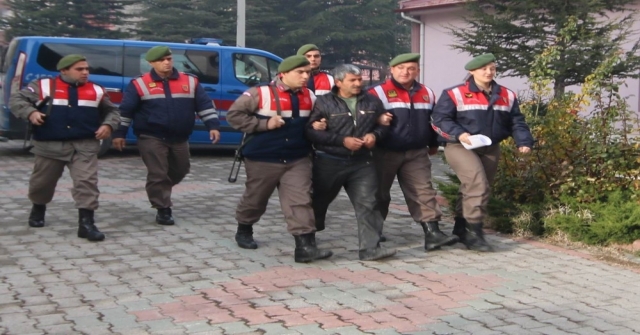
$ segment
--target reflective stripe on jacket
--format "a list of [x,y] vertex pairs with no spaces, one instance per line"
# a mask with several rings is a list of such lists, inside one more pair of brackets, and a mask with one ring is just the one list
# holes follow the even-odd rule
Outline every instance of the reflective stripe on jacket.
[[315,95],[322,95],[330,93],[332,88],[335,84],[333,76],[324,72],[319,72],[313,76],[315,91]]
[[[44,78],[39,81],[40,95],[41,100],[47,97],[52,97],[52,105],[43,125],[33,127],[33,139],[41,141],[52,141],[95,138],[95,133],[101,125],[101,116],[98,108],[106,91],[100,86],[91,82],[76,86],[65,82],[59,77],[55,78]],[[46,112],[47,106],[40,112]]]
[[498,84],[494,81],[491,86],[493,91],[488,95],[478,88],[473,79],[462,84],[444,90],[434,109],[432,116],[433,127],[440,136],[447,142],[457,142],[460,135],[466,132],[472,135],[480,134],[490,137],[493,143],[498,143],[512,135],[518,146],[526,146],[531,147],[533,143],[533,138],[524,117],[520,111],[516,93]]
[[368,91],[378,97],[382,102],[386,111],[394,115],[390,127],[388,136],[378,145],[383,148],[396,151],[402,151],[437,146],[437,135],[431,127],[431,115],[436,99],[434,92],[429,88],[415,81],[412,88],[408,90],[394,80],[390,79]]
[[218,114],[211,99],[200,84],[195,76],[179,72],[175,68],[172,74],[166,80],[156,74],[154,70],[132,80],[126,90],[120,107],[121,113],[121,124],[114,137],[124,137],[129,127],[133,124],[134,132],[137,136],[144,134],[164,139],[178,141],[187,140],[193,130],[195,121],[195,113],[203,121],[209,130],[220,128]]
[[[275,87],[281,108],[281,116],[286,121],[282,127],[262,132],[253,133],[250,140],[244,147],[242,152],[245,157],[255,160],[284,163],[307,156],[311,150],[311,144],[306,138],[304,132],[306,124],[316,99],[315,95],[305,87],[293,92],[280,84],[276,80]],[[259,94],[258,109],[255,116],[262,119],[268,119],[277,115],[277,108],[276,99],[269,85],[257,87]],[[294,94],[297,99],[298,105],[291,99]]]

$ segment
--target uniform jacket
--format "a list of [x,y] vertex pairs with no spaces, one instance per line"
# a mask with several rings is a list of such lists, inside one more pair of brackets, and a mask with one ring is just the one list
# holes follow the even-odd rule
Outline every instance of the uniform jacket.
[[[321,71],[311,75],[309,82],[308,88],[312,89],[315,95],[318,96],[330,93],[332,88],[335,84],[333,76],[325,72]],[[313,83],[313,86],[310,84]]]
[[379,144],[380,147],[395,151],[404,151],[414,149],[421,149],[427,147],[438,147],[437,135],[431,126],[431,115],[436,99],[435,95],[431,89],[417,82],[416,81],[409,91],[393,79],[389,79],[383,83],[370,89],[369,92],[380,98],[386,110],[393,115],[388,137]]
[[[308,137],[313,143],[317,151],[339,156],[351,156],[370,155],[370,150],[363,146],[360,150],[353,152],[346,148],[343,144],[345,137],[353,137],[362,138],[369,133],[373,133],[376,138],[376,144],[383,140],[389,127],[377,124],[378,118],[385,110],[380,100],[364,91],[357,96],[355,120],[345,101],[338,96],[338,88],[334,87],[330,94],[319,96],[310,117],[306,132]],[[323,118],[327,119],[327,126],[326,130],[313,130],[312,123]]]
[[204,90],[195,76],[177,71],[174,67],[172,74],[165,81],[153,69],[148,73],[134,79],[129,84],[124,94],[120,108],[122,120],[119,128],[114,137],[119,138],[124,138],[132,121],[135,136],[148,135],[159,138],[174,141],[185,141],[193,132],[196,112],[209,130],[219,129],[219,123],[218,114],[211,99]]
[[265,85],[251,88],[245,92],[232,104],[227,114],[227,120],[232,127],[249,134],[242,151],[243,156],[249,159],[258,161],[288,163],[294,160],[308,156],[311,151],[311,145],[304,135],[304,130],[316,99],[315,95],[306,88],[293,91],[278,78],[271,84],[276,90],[281,106],[281,115],[286,122],[282,127],[271,130],[267,129],[267,121],[272,117],[277,115],[276,99],[269,85]]
[[12,94],[9,103],[11,111],[16,117],[27,120],[30,114],[36,110],[35,106],[47,96],[53,98],[50,112],[42,126],[33,126],[33,153],[39,155],[51,158],[65,160],[69,160],[75,151],[88,154],[95,154],[99,151],[100,143],[95,137],[95,133],[101,125],[107,125],[116,130],[120,121],[118,109],[110,100],[104,88],[92,82],[88,82],[82,85],[68,84],[59,76],[55,78],[44,78],[33,81],[25,88]]
[[510,90],[493,82],[491,93],[489,97],[479,88],[472,79],[460,85],[445,89],[435,107],[432,117],[433,127],[446,142],[457,142],[460,135],[466,132],[472,135],[481,134],[490,138],[496,144],[512,135],[518,147],[524,146],[532,147],[534,141],[524,116],[520,111],[516,94]]

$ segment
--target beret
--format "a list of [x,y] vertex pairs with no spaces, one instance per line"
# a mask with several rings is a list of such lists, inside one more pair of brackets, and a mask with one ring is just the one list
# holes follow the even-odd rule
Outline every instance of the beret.
[[390,61],[389,65],[393,67],[394,66],[404,63],[411,62],[419,62],[420,58],[420,54],[418,53],[404,53],[406,54],[402,54],[398,55]]
[[278,73],[288,72],[294,69],[305,66],[309,65],[311,63],[303,56],[299,55],[295,55],[286,58],[281,62],[278,68]]
[[166,56],[168,56],[172,54],[171,49],[167,46],[155,46],[148,50],[146,54],[145,59],[149,62],[153,62],[158,60]]
[[471,71],[482,67],[496,60],[495,56],[491,53],[486,53],[473,58],[473,59],[468,62],[465,66],[465,70]]
[[60,59],[56,66],[57,70],[60,70],[68,68],[78,62],[82,61],[86,61],[86,57],[78,54],[70,54]]
[[298,49],[297,54],[298,55],[303,55],[310,51],[316,50],[320,50],[319,49],[315,44],[306,44],[304,45]]

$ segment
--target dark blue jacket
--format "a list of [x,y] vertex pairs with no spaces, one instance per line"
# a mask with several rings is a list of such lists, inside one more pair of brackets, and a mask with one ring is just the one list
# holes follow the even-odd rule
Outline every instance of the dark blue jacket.
[[285,123],[281,128],[267,130],[267,122],[271,116],[265,114],[273,114],[275,107],[271,102],[271,112],[269,113],[261,109],[265,104],[264,99],[272,100],[272,94],[267,85],[252,87],[239,97],[229,109],[227,116],[227,120],[231,126],[247,133],[247,140],[242,150],[243,156],[251,160],[270,162],[288,163],[307,156],[311,153],[311,144],[305,136],[305,128],[316,96],[305,87],[293,92],[278,79],[274,83],[281,100],[282,114]]
[[434,128],[440,135],[443,141],[457,143],[460,135],[466,132],[472,135],[481,134],[490,138],[496,144],[512,135],[518,147],[533,147],[534,141],[524,116],[520,111],[518,102],[515,93],[502,86],[498,85],[494,80],[492,84],[492,91],[488,97],[479,89],[472,78],[464,83],[444,90],[437,103],[432,114],[432,120]]
[[[196,111],[209,130],[219,129],[219,122],[218,115],[211,99],[200,84],[195,76],[179,72],[174,68],[171,76],[164,81],[152,68],[150,72],[150,81],[141,86],[144,76],[133,79],[128,86],[124,94],[123,100],[119,107],[121,112],[121,123],[119,129],[114,134],[113,138],[124,138],[132,121],[135,136],[148,135],[163,139],[174,141],[186,141],[193,131]],[[193,85],[193,92],[189,92],[189,79]]]
[[431,126],[431,115],[433,107],[435,103],[435,95],[432,90],[417,82],[415,82],[411,89],[407,90],[393,79],[390,79],[385,82],[369,90],[369,92],[380,98],[386,111],[394,115],[386,138],[376,145],[382,148],[395,151],[403,151],[438,146],[437,135]]

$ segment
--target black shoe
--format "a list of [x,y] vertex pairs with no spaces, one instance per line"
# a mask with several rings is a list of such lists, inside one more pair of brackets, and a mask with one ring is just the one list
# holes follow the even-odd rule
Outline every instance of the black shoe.
[[439,225],[438,221],[431,221],[426,223],[420,223],[423,228],[425,235],[425,250],[429,251],[431,250],[438,249],[443,246],[449,246],[454,244],[458,242],[459,240],[458,236],[449,236],[445,234],[439,229]]
[[387,240],[387,239],[384,235],[380,235],[379,243],[380,242],[386,242]]
[[359,259],[363,261],[372,261],[381,259],[389,257],[395,255],[396,250],[392,249],[387,249],[379,246],[373,249],[361,250],[359,252]]
[[29,217],[28,222],[29,226],[32,227],[37,228],[44,227],[45,223],[45,219],[46,205],[33,204]]
[[172,212],[171,208],[158,208],[157,211],[156,220],[155,218],[157,224],[164,225],[174,225],[175,223],[174,219],[172,216]]
[[483,223],[478,223],[476,224],[468,224],[468,228],[467,233],[465,240],[465,244],[468,249],[483,252],[489,252],[493,251],[493,247],[485,240],[484,236],[483,227]]
[[458,236],[459,238],[459,242],[465,244],[466,246],[467,225],[467,220],[462,217],[455,217],[454,220],[454,227],[452,233],[454,235]]
[[235,236],[235,239],[239,247],[246,249],[256,249],[258,248],[257,244],[253,238],[253,232],[252,225],[238,224],[237,232]]
[[319,249],[316,244],[315,233],[307,233],[309,234],[298,235],[294,235],[295,242],[296,246],[294,254],[294,261],[300,263],[304,263],[311,262],[315,260],[325,259],[331,257],[333,253],[329,250]]
[[86,209],[79,209],[79,227],[78,231],[77,236],[81,238],[85,238],[90,241],[101,241],[105,239],[105,235],[98,230],[94,223],[94,211]]

